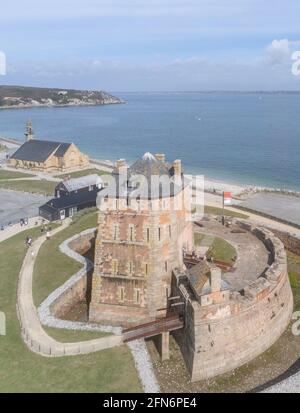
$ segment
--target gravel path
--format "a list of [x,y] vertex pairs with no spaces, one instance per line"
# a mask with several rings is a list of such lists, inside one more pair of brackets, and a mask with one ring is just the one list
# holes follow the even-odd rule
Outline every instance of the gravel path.
[[286,379],[281,382],[262,391],[262,393],[300,393],[300,373],[296,373],[296,374]]

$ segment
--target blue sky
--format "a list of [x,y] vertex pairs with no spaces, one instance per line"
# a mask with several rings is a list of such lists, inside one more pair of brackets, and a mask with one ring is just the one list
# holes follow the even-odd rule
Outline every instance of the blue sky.
[[272,90],[277,89],[300,90],[300,78],[291,74],[291,52],[300,49],[300,0],[103,0],[11,0],[2,2],[0,13],[0,48],[7,56],[7,75],[0,77],[0,83],[99,89],[114,91],[195,90],[221,89],[226,90]]

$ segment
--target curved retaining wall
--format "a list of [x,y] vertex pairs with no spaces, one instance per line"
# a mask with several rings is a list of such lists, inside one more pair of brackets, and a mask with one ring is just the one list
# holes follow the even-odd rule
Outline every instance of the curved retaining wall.
[[185,327],[183,331],[176,333],[184,358],[193,381],[210,378],[238,367],[250,361],[268,349],[281,335],[288,326],[293,309],[293,298],[288,276],[286,255],[282,242],[268,230],[258,227],[253,227],[244,221],[238,221],[241,227],[252,232],[263,242],[270,253],[271,266],[255,281],[240,292],[231,292],[229,300],[217,305],[202,306],[191,294],[185,277],[175,273],[177,284],[177,290],[181,295],[186,303],[185,322]]

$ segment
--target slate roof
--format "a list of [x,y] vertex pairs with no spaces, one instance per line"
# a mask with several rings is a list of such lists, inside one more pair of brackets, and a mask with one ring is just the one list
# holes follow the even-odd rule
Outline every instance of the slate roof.
[[[128,181],[132,183],[131,178],[136,175],[141,175],[145,177],[146,181],[142,182],[137,179],[138,188],[136,188],[132,185],[127,186],[123,184],[119,185],[119,176],[117,168],[114,169],[113,174],[116,179],[117,189],[117,196],[124,197],[129,195],[134,196],[135,192],[142,198],[153,199],[174,196],[182,190],[182,186],[176,185],[173,179],[173,168],[166,163],[159,160],[153,155],[151,153],[147,152],[139,159],[128,168],[127,173]],[[170,178],[168,186],[156,185],[155,178],[163,177]],[[147,185],[143,185],[143,183],[147,183]]]
[[102,180],[101,177],[96,174],[92,174],[85,176],[76,178],[72,178],[64,181],[60,183],[57,187],[58,189],[62,187],[66,187],[65,188],[68,192],[72,192],[84,188],[91,186],[97,185],[97,186],[102,184]]
[[17,150],[11,157],[13,159],[28,161],[37,162],[43,162],[47,160],[52,153],[54,153],[54,156],[61,157],[65,154],[69,147],[70,147],[71,143],[56,142],[52,141],[40,140],[33,139],[28,141],[27,141],[19,148]]
[[94,189],[96,190],[75,193],[68,196],[66,196],[58,198],[54,198],[48,201],[47,203],[40,207],[40,209],[44,209],[44,208],[49,211],[52,209],[61,210],[59,209],[64,209],[84,204],[89,203],[96,201],[97,195],[99,191],[98,189]]
[[151,153],[148,152],[143,155],[143,157],[139,159],[132,165],[130,167],[128,171],[129,175],[144,175],[149,182],[152,175],[164,176],[163,175],[171,176],[169,170],[163,162],[154,157]]
[[[209,266],[207,262],[203,260],[188,270],[187,273],[190,283],[190,284],[198,296],[206,295],[211,293],[211,288],[209,279],[211,271]],[[229,286],[227,282],[222,278],[221,281],[221,291],[228,290]]]

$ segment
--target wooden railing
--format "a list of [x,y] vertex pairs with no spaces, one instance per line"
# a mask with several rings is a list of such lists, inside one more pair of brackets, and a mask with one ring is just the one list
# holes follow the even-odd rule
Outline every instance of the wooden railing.
[[161,319],[158,319],[154,321],[143,324],[127,329],[123,331],[123,341],[126,342],[132,341],[137,339],[151,337],[165,332],[177,330],[183,328],[184,325],[182,317],[178,315],[172,315]]

